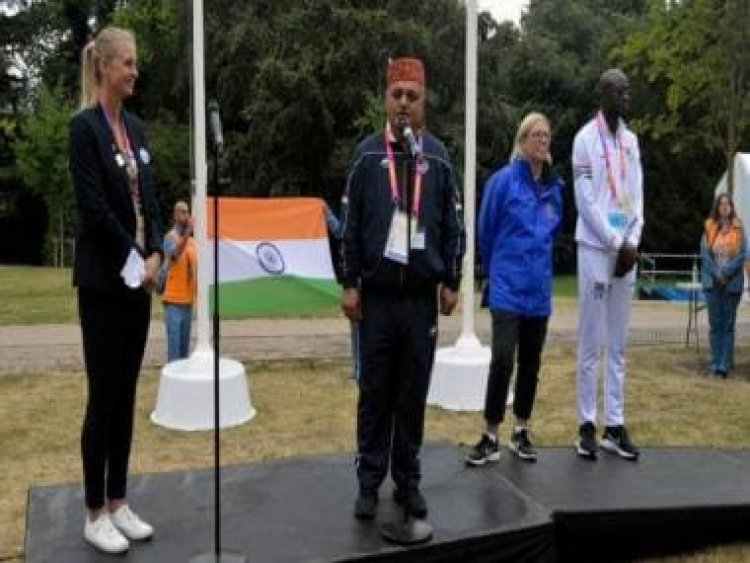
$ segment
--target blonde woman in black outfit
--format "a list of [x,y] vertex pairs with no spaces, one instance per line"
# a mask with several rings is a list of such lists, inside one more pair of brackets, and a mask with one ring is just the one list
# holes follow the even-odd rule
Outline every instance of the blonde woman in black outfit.
[[145,540],[153,535],[153,528],[130,509],[126,499],[126,482],[132,434],[135,392],[150,321],[151,288],[161,262],[161,231],[150,168],[151,160],[142,123],[123,109],[123,100],[132,94],[138,73],[134,36],[125,30],[108,26],[84,49],[82,69],[82,109],[73,117],[70,128],[70,168],[76,195],[77,224],[74,283],[77,287],[79,312],[88,385],[88,399],[81,439],[86,509],[84,538],[103,552],[120,553],[129,549],[129,540]]

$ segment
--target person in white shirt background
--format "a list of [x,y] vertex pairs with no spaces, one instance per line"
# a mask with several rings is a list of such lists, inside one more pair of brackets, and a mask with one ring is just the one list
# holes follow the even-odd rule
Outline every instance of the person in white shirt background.
[[[624,120],[630,107],[629,81],[620,69],[609,69],[601,75],[596,89],[600,97],[600,108],[596,115],[578,131],[573,144],[573,166],[575,201],[578,214],[576,229],[579,312],[577,376],[579,436],[575,444],[578,455],[594,461],[597,457],[599,446],[626,459],[636,460],[640,453],[630,439],[624,423],[624,384],[626,372],[626,351],[637,251],[643,227],[643,178],[637,136],[627,128]],[[605,428],[600,444],[596,442],[597,386],[600,359],[603,346],[606,350],[603,401]]]

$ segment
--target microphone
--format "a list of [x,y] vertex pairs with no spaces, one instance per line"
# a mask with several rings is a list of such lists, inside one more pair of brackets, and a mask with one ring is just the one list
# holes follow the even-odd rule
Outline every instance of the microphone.
[[418,143],[415,135],[410,125],[409,119],[405,116],[400,116],[397,123],[413,157],[418,158],[422,156],[422,149],[420,143]]
[[208,103],[209,125],[210,123],[211,134],[214,145],[217,150],[221,151],[224,143],[223,138],[222,127],[218,103],[215,99],[211,99]]

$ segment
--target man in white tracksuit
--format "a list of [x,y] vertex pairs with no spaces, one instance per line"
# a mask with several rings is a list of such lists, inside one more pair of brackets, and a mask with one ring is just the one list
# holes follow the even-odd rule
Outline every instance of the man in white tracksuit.
[[577,245],[579,312],[577,377],[579,438],[575,443],[578,455],[595,461],[598,450],[596,439],[597,385],[601,347],[606,344],[606,359],[604,383],[604,411],[606,427],[600,444],[602,448],[634,461],[640,453],[630,440],[624,424],[624,405],[625,353],[630,318],[632,293],[636,275],[634,267],[643,226],[643,178],[637,137],[624,123],[630,99],[628,79],[620,69],[610,69],[603,73],[598,83],[601,104],[596,116],[580,129],[575,138],[573,148],[573,165],[575,198],[578,215],[575,237]]

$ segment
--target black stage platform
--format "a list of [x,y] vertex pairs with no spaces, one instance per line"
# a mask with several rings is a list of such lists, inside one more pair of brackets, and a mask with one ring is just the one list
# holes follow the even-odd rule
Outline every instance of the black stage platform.
[[[450,561],[473,562],[506,561],[594,561],[622,560],[643,555],[676,551],[707,544],[750,539],[750,451],[701,448],[644,449],[641,461],[632,463],[607,455],[594,463],[577,458],[572,448],[541,449],[536,465],[519,461],[504,450],[501,462],[481,468],[465,468],[460,448],[447,444],[429,444],[423,450],[424,488],[435,533],[431,543],[408,549],[392,546],[380,538],[376,524],[357,522],[351,515],[356,488],[351,455],[335,455],[257,463],[223,468],[223,548],[241,550],[251,562],[352,561]],[[212,470],[139,475],[130,478],[129,497],[134,506],[156,526],[157,534],[153,541],[135,545],[126,556],[107,556],[96,552],[82,540],[83,507],[81,485],[32,487],[29,496],[25,553],[27,563],[85,563],[115,561],[160,563],[187,562],[193,555],[213,548]],[[389,520],[397,514],[388,483],[381,490],[379,521]]]

